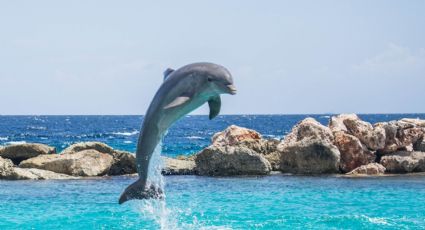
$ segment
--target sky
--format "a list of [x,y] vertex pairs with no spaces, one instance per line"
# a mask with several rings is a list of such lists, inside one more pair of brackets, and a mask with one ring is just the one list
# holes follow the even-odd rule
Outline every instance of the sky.
[[[42,1],[0,1],[0,115],[71,115],[80,114],[107,115],[144,114],[163,79],[162,73],[167,67],[177,68],[193,62],[207,61],[223,65],[232,73],[239,94],[222,96],[222,114],[382,113],[424,113],[425,107],[425,1],[393,1],[389,0],[363,1],[281,1],[220,0],[138,1]],[[208,114],[208,108],[204,105],[192,114]]]

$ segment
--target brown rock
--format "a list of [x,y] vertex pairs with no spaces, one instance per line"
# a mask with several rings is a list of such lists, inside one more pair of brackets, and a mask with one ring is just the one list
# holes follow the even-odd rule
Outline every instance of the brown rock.
[[56,153],[55,147],[51,147],[43,144],[31,143],[25,143],[23,144],[19,144],[6,146],[0,149],[0,156],[4,158],[11,159],[15,164],[19,164],[21,161],[34,157],[41,155],[52,154]]
[[342,172],[349,172],[358,167],[372,162],[375,160],[375,156],[373,152],[369,151],[360,141],[357,137],[346,133],[342,131],[334,132],[335,140],[334,142],[339,150],[341,158],[340,161],[340,168]]
[[110,154],[113,158],[113,162],[108,173],[108,175],[119,175],[132,174],[137,172],[136,163],[136,158],[134,154],[125,151],[121,151],[115,150]]
[[113,148],[103,143],[99,142],[78,142],[80,143],[76,143],[68,147],[61,152],[61,154],[69,154],[76,153],[81,151],[90,149],[97,150],[98,152],[111,154],[112,153],[115,151]]
[[349,175],[381,175],[385,173],[385,167],[380,164],[376,163],[369,163],[369,164],[358,167],[351,171],[352,172],[346,173]]
[[394,152],[400,150],[405,150],[406,148],[410,148],[418,141],[423,137],[424,133],[424,129],[416,127],[414,124],[401,121],[393,121],[389,122],[384,122],[378,123],[374,126],[381,127],[385,130],[386,134],[385,147],[379,150],[382,154]]

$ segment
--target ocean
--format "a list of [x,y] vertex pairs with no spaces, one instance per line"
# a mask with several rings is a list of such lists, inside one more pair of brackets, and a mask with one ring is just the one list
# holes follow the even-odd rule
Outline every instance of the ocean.
[[[312,176],[295,176],[280,174],[273,174],[269,176],[253,177],[223,177],[169,176],[165,177],[165,187],[166,199],[162,201],[134,201],[121,205],[117,204],[118,197],[124,188],[136,178],[123,176],[97,179],[51,181],[0,181],[0,229],[295,229],[425,229],[425,176],[410,175],[358,178],[349,178],[336,175]],[[76,142],[89,141],[101,141],[117,149],[134,152],[141,123],[143,116],[0,116],[0,145],[27,142],[44,143],[56,147],[59,151]],[[188,116],[176,123],[169,131],[163,142],[162,154],[171,157],[193,154],[208,145],[213,134],[233,124],[257,130],[266,138],[283,138],[298,121],[310,116],[326,125],[331,114],[322,115],[232,115],[220,116],[211,121],[205,116]],[[364,120],[373,122],[396,120],[404,117],[425,119],[425,114],[368,114],[359,116]]]

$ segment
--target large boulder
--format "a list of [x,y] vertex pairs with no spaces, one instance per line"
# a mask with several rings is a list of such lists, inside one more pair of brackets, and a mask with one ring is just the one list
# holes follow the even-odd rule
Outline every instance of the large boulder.
[[262,142],[263,140],[261,136],[257,131],[234,125],[231,125],[224,130],[213,135],[212,140],[212,145],[217,146],[243,146],[255,150],[253,151],[261,152],[263,147]]
[[136,159],[135,155],[129,152],[116,150],[109,154],[113,157],[113,162],[108,173],[108,175],[119,175],[132,174],[137,172],[136,163]]
[[417,141],[414,145],[414,150],[417,151],[425,152],[425,138],[421,138],[421,139]]
[[369,164],[358,167],[351,171],[352,172],[347,173],[347,175],[380,175],[384,174],[386,169],[383,165],[376,163],[369,163]]
[[400,150],[405,150],[413,147],[413,145],[423,137],[425,129],[421,127],[416,126],[413,122],[406,122],[401,120],[399,121],[394,121],[377,123],[375,126],[377,127],[381,127],[385,130],[386,134],[386,139],[384,148],[380,149],[380,153],[383,154],[394,152]]
[[52,154],[56,153],[56,152],[55,148],[47,145],[35,143],[24,143],[22,144],[18,144],[6,146],[2,148],[0,148],[0,156],[4,158],[11,159],[15,164],[19,164],[21,161],[34,157],[41,155]]
[[279,169],[283,172],[302,174],[310,174],[333,173],[339,172],[340,153],[337,147],[333,143],[333,136],[331,130],[318,122],[312,118],[306,118],[295,126],[292,130],[277,147],[280,158]]
[[425,128],[425,120],[418,119],[404,118],[400,120],[401,122],[410,123],[417,127],[420,127]]
[[67,175],[55,173],[50,171],[32,168],[22,168],[14,167],[14,166],[13,162],[9,159],[5,159],[0,157],[0,179],[13,180],[23,180],[30,179],[34,180],[55,179],[75,179],[75,177],[72,177]]
[[111,155],[99,152],[95,150],[85,150],[72,154],[41,155],[37,157],[26,160],[21,162],[19,166],[23,168],[35,168],[42,169],[64,174],[75,176],[99,176],[104,175],[108,173],[111,167],[113,162],[113,158]]
[[80,142],[71,145],[62,151],[61,154],[70,154],[80,152],[80,151],[92,149],[102,153],[106,153],[110,154],[114,152],[115,150],[111,147],[101,142]]
[[271,165],[264,157],[253,150],[246,147],[236,146],[216,146],[212,145],[204,149],[196,155],[195,161],[196,165],[195,170],[199,175],[218,176],[247,175],[263,175],[268,174],[271,170]]
[[113,158],[113,162],[107,175],[120,175],[131,174],[136,173],[137,169],[136,168],[136,158],[134,154],[124,151],[116,150],[109,146],[103,143],[99,142],[79,142],[81,143],[76,143],[63,150],[60,154],[74,154],[86,150],[95,150],[99,152],[111,155]]
[[399,151],[401,152],[396,152],[382,157],[380,163],[385,167],[387,172],[394,173],[400,173],[421,172],[425,172],[425,152],[417,152]]
[[339,150],[340,154],[340,168],[342,172],[349,172],[360,166],[365,165],[369,163],[374,162],[375,158],[375,154],[371,151],[367,149],[367,147],[363,144],[361,142],[358,138],[345,132],[341,131],[338,131],[334,133],[335,140],[333,141]]
[[164,167],[162,171],[162,174],[167,175],[191,175],[195,174],[195,161],[189,160],[182,160],[166,157],[162,157],[162,158],[164,162]]
[[11,176],[13,172],[14,165],[12,161],[9,159],[5,159],[1,157],[0,158],[0,179],[5,179]]
[[376,150],[384,148],[386,138],[385,134],[385,129],[380,126],[374,127],[369,123],[361,120],[357,115],[353,114],[340,114],[342,115],[335,116],[330,119],[329,126],[333,132],[343,131],[356,137],[369,149]]

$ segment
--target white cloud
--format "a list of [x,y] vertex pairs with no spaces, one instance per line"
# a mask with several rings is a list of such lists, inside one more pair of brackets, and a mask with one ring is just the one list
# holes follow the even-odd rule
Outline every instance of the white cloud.
[[387,74],[394,74],[410,72],[425,69],[425,49],[421,48],[417,50],[412,50],[407,47],[400,46],[393,43],[389,43],[384,51],[372,57],[367,58],[362,62],[353,66],[353,70],[361,72],[365,72]]

